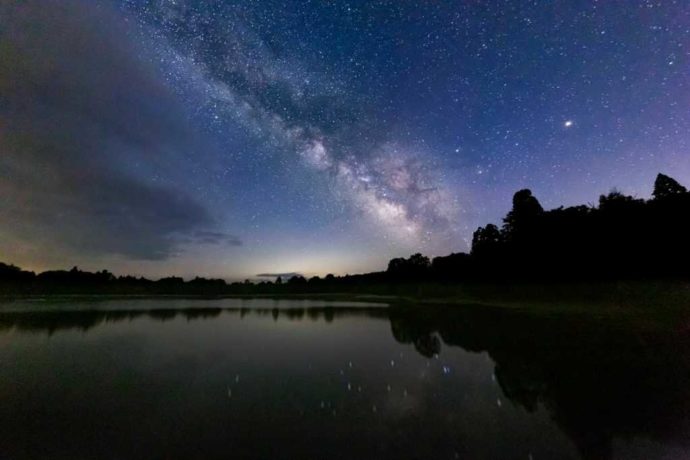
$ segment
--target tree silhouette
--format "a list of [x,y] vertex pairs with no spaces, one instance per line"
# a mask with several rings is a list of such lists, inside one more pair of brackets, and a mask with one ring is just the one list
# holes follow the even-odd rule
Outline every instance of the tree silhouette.
[[497,226],[493,224],[489,224],[484,227],[480,227],[475,231],[473,235],[471,251],[472,255],[479,257],[491,257],[497,253],[502,239],[501,233]]
[[599,200],[599,210],[605,213],[625,212],[639,205],[644,203],[644,200],[634,198],[634,197],[625,195],[616,189],[612,189],[607,195],[600,195]]
[[666,175],[659,173],[655,180],[653,193],[652,194],[655,199],[662,199],[687,193],[687,189],[676,181],[676,180]]
[[522,189],[514,194],[513,199],[513,208],[504,219],[504,228],[509,233],[513,232],[521,226],[532,221],[544,212],[543,208],[537,199],[532,194],[531,190],[527,189]]
[[424,279],[428,274],[431,264],[429,258],[419,253],[411,255],[408,259],[402,258],[395,258],[390,261],[388,266],[387,273],[394,279],[406,280],[415,279]]
[[295,275],[290,278],[289,277],[288,284],[291,285],[303,285],[307,284],[307,282],[306,278],[300,275]]

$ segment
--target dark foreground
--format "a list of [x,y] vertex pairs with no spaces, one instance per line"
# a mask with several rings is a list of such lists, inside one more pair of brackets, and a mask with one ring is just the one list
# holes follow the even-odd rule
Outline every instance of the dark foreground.
[[346,302],[254,300],[126,300],[53,304],[28,302],[0,305],[0,444],[4,459],[309,458],[632,459],[690,459],[690,322],[681,318],[662,322],[628,316],[617,320],[578,314],[535,314],[487,307],[394,307]]

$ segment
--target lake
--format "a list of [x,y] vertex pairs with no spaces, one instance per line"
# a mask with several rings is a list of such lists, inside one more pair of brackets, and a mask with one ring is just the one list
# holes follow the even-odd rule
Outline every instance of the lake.
[[200,458],[325,459],[690,459],[690,328],[687,323],[670,326],[569,315],[536,315],[482,306],[391,306],[381,303],[275,300],[87,300],[17,302],[0,305],[0,457],[4,459],[187,459]]

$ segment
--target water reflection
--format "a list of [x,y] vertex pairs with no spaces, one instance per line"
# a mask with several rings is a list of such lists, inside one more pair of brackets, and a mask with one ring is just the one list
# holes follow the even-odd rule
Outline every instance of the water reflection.
[[467,310],[449,309],[391,310],[392,331],[397,340],[404,343],[413,343],[417,351],[427,356],[440,351],[440,343],[473,351],[487,351],[495,363],[495,375],[506,397],[533,413],[540,404],[547,407],[554,420],[573,439],[584,458],[611,458],[614,438],[642,436],[660,440],[690,439],[690,336],[687,330],[670,330],[630,323],[612,324],[601,321],[567,318],[539,318],[484,309]]
[[12,329],[24,332],[44,332],[50,335],[61,330],[77,329],[86,332],[102,324],[124,321],[130,321],[140,318],[148,318],[163,322],[180,317],[187,320],[206,319],[217,317],[223,313],[227,315],[236,315],[241,319],[249,315],[264,317],[270,316],[274,321],[282,320],[297,321],[307,318],[315,321],[322,320],[329,323],[338,318],[358,317],[388,319],[388,310],[380,307],[321,307],[299,308],[248,308],[197,307],[173,309],[164,308],[142,309],[86,310],[15,311],[0,313],[0,331]]
[[[134,401],[164,400],[167,405],[184,400],[180,393],[185,386],[203,392],[185,409],[155,408],[184,426],[183,433],[200,436],[206,446],[214,446],[211,452],[199,447],[206,457],[220,455],[219,446],[231,445],[238,456],[248,458],[328,455],[345,458],[424,458],[429,455],[463,458],[537,458],[537,453],[553,458],[581,457],[586,459],[679,457],[690,454],[690,337],[686,328],[668,329],[649,324],[617,323],[582,318],[536,317],[486,308],[430,307],[246,308],[174,308],[71,311],[19,311],[0,314],[0,329],[5,333],[4,348],[15,338],[69,331],[91,334],[120,323],[145,319],[167,323],[212,320],[209,325],[225,320],[236,329],[205,328],[203,334],[213,342],[204,357],[158,369],[156,361],[141,361],[134,370],[126,367],[127,356],[142,350],[118,350],[117,369],[97,371],[102,378],[120,379],[132,372],[117,394],[125,413],[112,409],[111,419],[95,437],[107,436],[108,430],[118,432],[140,408],[125,401],[130,392]],[[23,432],[35,428],[32,419],[43,417],[48,421],[75,422],[64,414],[33,404],[36,397],[18,384],[40,387],[44,378],[60,387],[66,380],[81,388],[78,374],[89,370],[61,367],[61,372],[74,374],[55,376],[38,369],[24,376],[12,363],[0,371],[21,373],[0,378],[0,404],[5,402],[3,444],[15,445],[15,458],[35,458],[37,452],[23,444],[37,441]],[[327,328],[301,348],[289,349],[296,335],[268,336],[265,329],[254,329],[269,322],[278,325],[300,325],[300,337],[307,335],[311,325],[344,325],[330,335]],[[222,390],[237,406],[233,415],[223,412],[203,395],[214,386],[213,369],[236,369]],[[482,416],[492,417],[504,405],[503,398],[512,403],[514,413],[499,432],[506,440],[471,432]],[[486,388],[490,384],[481,379],[488,364],[499,389],[495,406],[469,404],[473,378]],[[539,432],[539,424],[524,433],[520,410],[537,420],[543,412],[576,447],[571,452],[565,443]],[[397,344],[412,345],[419,358],[405,359],[404,349],[392,349],[368,326],[387,324]],[[239,342],[223,356],[216,353],[225,346],[214,334],[226,332],[252,342],[244,347]],[[186,410],[217,427],[199,434],[177,410]],[[65,436],[79,436],[68,427],[55,427],[40,440],[46,444]],[[14,354],[3,352],[0,358],[44,356],[36,351],[42,345],[34,343]],[[242,372],[265,375],[249,392],[240,385]],[[396,422],[362,428],[385,410]],[[326,413],[343,421],[324,434],[322,416]],[[80,407],[108,413],[107,403],[96,399]],[[163,415],[152,418],[150,430],[165,432]],[[55,456],[90,456],[75,446]],[[509,439],[513,431],[518,445],[532,443],[531,449],[517,452]],[[159,338],[156,347],[165,349],[167,360],[174,345]],[[174,341],[184,341],[184,324],[170,334]],[[87,353],[72,342],[59,352]],[[473,397],[478,400],[491,400],[491,389],[487,388]],[[143,371],[159,383],[147,391]],[[167,455],[184,459],[190,452],[183,449]],[[138,339],[128,344],[145,347],[152,339]],[[457,378],[452,385],[440,386],[442,377]],[[113,338],[99,349],[113,353]],[[288,436],[311,439],[307,447]],[[275,442],[277,451],[263,450],[266,442]],[[337,350],[330,352],[311,349],[317,344]],[[219,423],[230,423],[233,431],[218,430]],[[476,353],[488,354],[492,361],[483,363]],[[7,413],[8,404],[22,413]],[[263,398],[273,403],[255,406]],[[84,358],[79,364],[99,363]],[[361,398],[348,400],[344,392]],[[146,336],[148,328],[135,329]],[[251,398],[238,402],[243,393]],[[346,432],[358,437],[347,440]],[[98,442],[84,444],[94,449]],[[192,346],[200,346],[196,335]],[[339,365],[330,362],[338,355]],[[287,413],[299,414],[299,421]],[[250,320],[252,327],[240,326]]]

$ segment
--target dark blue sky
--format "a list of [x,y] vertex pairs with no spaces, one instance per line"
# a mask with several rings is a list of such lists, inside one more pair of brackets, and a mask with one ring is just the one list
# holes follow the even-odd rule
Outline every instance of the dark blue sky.
[[91,269],[108,267],[119,273],[202,275],[242,278],[267,273],[343,274],[384,268],[388,259],[420,251],[432,256],[466,250],[475,227],[501,220],[516,189],[530,187],[546,208],[595,201],[612,187],[647,198],[657,171],[670,174],[686,185],[690,184],[690,5],[682,1],[270,1],[44,1],[8,1],[0,7],[0,173],[4,201],[0,206],[0,248],[7,261],[38,269],[76,264]]

